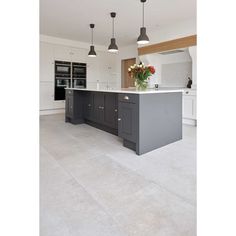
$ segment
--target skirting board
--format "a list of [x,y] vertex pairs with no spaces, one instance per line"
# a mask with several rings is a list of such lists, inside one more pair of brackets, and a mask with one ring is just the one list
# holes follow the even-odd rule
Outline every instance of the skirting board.
[[47,110],[40,110],[40,115],[47,115],[56,114],[60,114],[63,113],[61,114],[65,113],[65,109],[51,109]]
[[182,123],[185,124],[195,126],[197,126],[197,120],[191,119],[189,119],[183,118]]

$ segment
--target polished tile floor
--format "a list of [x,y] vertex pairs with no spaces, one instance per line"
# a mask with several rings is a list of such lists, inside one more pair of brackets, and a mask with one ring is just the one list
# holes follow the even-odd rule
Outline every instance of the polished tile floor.
[[122,140],[118,137],[87,125],[74,125],[64,122],[64,114],[41,116],[40,121],[40,202],[40,226],[41,236],[196,236],[196,127],[183,126],[183,140],[174,143],[141,156],[137,156],[133,151],[122,146]]

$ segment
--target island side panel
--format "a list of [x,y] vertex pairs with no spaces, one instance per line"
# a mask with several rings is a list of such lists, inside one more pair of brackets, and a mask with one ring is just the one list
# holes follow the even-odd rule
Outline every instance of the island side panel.
[[84,123],[83,105],[84,103],[84,94],[79,91],[69,90],[67,88],[66,93],[66,102],[65,106],[66,110],[65,115],[65,121],[74,124],[80,124]]
[[145,153],[161,147],[176,141],[182,139],[182,92],[170,93],[148,94],[141,94],[139,98],[139,133],[137,150],[137,154],[141,155]]

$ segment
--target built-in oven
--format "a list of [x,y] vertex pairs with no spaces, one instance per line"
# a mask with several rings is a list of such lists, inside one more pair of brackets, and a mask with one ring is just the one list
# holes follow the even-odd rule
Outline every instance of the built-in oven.
[[73,62],[72,65],[72,77],[75,78],[86,79],[87,72],[87,68],[86,63],[77,63]]
[[71,62],[61,61],[55,61],[55,75],[58,77],[70,77],[71,75]]
[[70,83],[70,79],[68,78],[69,79],[60,78],[56,78],[55,82],[56,80],[56,87],[61,87],[65,88],[69,87]]
[[54,96],[54,100],[65,100],[65,88],[66,88],[70,87],[70,78],[55,77],[55,87]]
[[76,88],[86,88],[86,79],[73,78],[73,87]]

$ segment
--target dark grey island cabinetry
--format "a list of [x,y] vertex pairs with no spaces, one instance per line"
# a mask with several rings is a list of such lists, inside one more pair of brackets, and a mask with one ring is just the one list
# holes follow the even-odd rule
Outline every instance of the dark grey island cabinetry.
[[80,89],[74,88],[76,89],[66,89],[66,108],[65,121],[74,124],[86,123],[95,127],[119,136],[123,141],[124,146],[133,150],[139,155],[146,153],[155,149],[176,141],[182,139],[182,90],[159,90],[139,91],[123,89],[117,91]]

